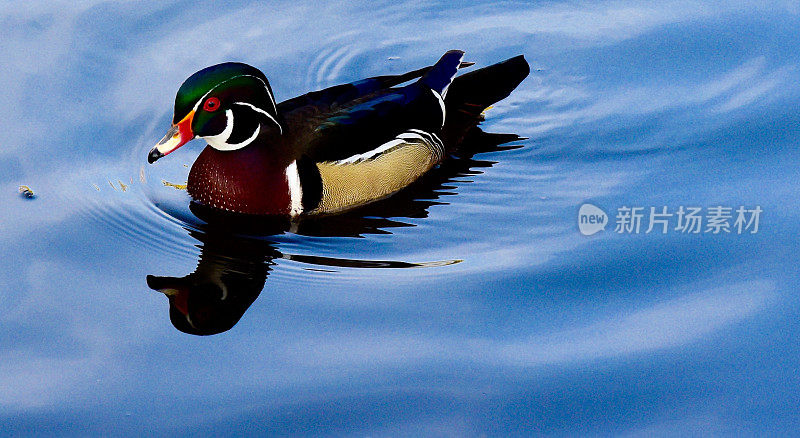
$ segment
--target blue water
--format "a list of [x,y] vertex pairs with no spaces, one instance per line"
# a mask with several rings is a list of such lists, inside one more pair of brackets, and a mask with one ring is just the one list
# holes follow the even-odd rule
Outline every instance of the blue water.
[[[207,435],[211,433],[384,436],[604,435],[797,433],[800,337],[797,261],[800,206],[796,189],[800,159],[800,8],[796,2],[621,2],[330,2],[323,6],[299,2],[84,2],[78,5],[43,2],[0,5],[0,76],[4,81],[0,128],[0,257],[0,422],[2,435]],[[480,153],[447,164],[431,184],[362,214],[319,222],[255,241],[253,249],[216,254],[189,208],[185,192],[162,183],[182,184],[202,144],[198,140],[150,167],[145,153],[169,127],[174,94],[184,78],[204,66],[230,60],[250,63],[265,71],[279,100],[372,75],[398,73],[428,65],[452,47],[462,49],[481,67],[523,53],[533,72],[512,95],[489,110],[483,130],[524,136],[516,149]],[[206,259],[254,256],[264,287],[236,326],[218,335],[202,337],[179,332],[170,322],[167,299],[147,286],[147,275],[183,277],[195,271],[201,251]],[[753,233],[614,232],[617,210],[624,206],[657,207],[761,207],[759,230]],[[578,208],[588,202],[608,213],[607,229],[587,237],[578,231]],[[23,184],[34,190],[35,199],[22,198],[16,189]]]

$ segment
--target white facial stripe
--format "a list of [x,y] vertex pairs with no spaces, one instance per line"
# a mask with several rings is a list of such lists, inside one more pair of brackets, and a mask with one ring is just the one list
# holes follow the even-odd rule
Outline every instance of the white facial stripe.
[[249,103],[243,102],[234,102],[234,104],[248,107],[257,112],[266,116],[270,120],[279,128],[279,131],[282,135],[282,127],[272,115],[265,111]]
[[291,200],[290,213],[292,216],[296,216],[302,213],[303,209],[302,204],[302,189],[296,161],[293,161],[286,169],[285,175],[286,174],[289,190],[290,200]]
[[225,144],[228,149],[224,150],[233,150],[240,149],[248,145],[257,138],[260,132],[260,124],[259,124],[253,134],[247,139],[242,142],[234,144]]
[[226,116],[226,126],[222,133],[212,136],[203,137],[211,146],[217,149],[222,150],[229,150],[225,148],[226,142],[232,133],[233,131],[233,114],[231,110],[226,110],[225,114]]
[[[267,93],[270,98],[270,101],[273,107],[274,112],[277,113],[276,103],[274,99],[274,97],[270,91],[270,90],[265,81],[259,77],[251,75],[241,75],[236,77],[252,77],[262,82]],[[233,79],[235,78],[230,78]]]
[[[276,103],[272,94],[269,88],[264,80],[258,77],[254,76],[252,76],[261,81],[267,93],[270,98],[270,101],[273,107],[274,112],[277,114],[277,110]],[[245,75],[247,76],[251,76],[251,75]]]
[[[231,144],[227,142],[233,131],[233,126],[234,118],[231,110],[226,110],[226,127],[224,131],[218,135],[203,137],[211,146],[218,150],[225,151],[230,151],[240,149],[246,146],[258,137],[260,130],[260,123],[251,137],[241,143]],[[232,77],[217,84],[204,94],[194,105],[193,111],[197,112],[200,106],[209,94],[211,94],[215,89],[228,82],[241,77],[251,77],[257,79],[262,83],[269,98],[274,111],[277,113],[276,103],[273,96],[264,80],[257,76],[244,74]],[[233,102],[236,104],[246,106],[268,117],[277,126],[282,134],[282,128],[273,115],[251,104],[244,102]]]
[[270,91],[269,88],[264,80],[256,76],[250,75],[238,75],[225,80],[221,82],[213,87],[200,98],[196,103],[192,109],[196,111],[207,96],[213,91],[220,86],[232,80],[242,77],[252,77],[259,80],[263,84],[275,112],[277,113],[276,103],[275,102],[274,97]]
[[226,127],[224,131],[218,135],[203,137],[213,148],[222,151],[230,151],[240,149],[248,145],[257,138],[260,132],[260,123],[256,128],[253,134],[247,139],[242,142],[233,144],[229,143],[228,142],[233,131],[234,121],[234,117],[231,109],[225,111],[226,119]]

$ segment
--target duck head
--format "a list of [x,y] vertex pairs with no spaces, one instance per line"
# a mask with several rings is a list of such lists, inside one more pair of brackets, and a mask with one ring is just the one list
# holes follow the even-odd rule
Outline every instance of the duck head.
[[258,139],[270,136],[280,136],[283,130],[278,120],[275,100],[267,78],[259,69],[246,64],[229,62],[208,67],[193,74],[181,85],[176,96],[172,126],[167,133],[149,153],[147,162],[152,163],[197,137],[205,139],[212,148],[222,151],[231,151],[241,149],[250,145]]
[[147,286],[167,296],[169,303],[169,317],[174,327],[183,332],[198,335],[210,335],[227,331],[236,324],[259,295],[264,286],[269,267],[265,265],[252,274],[233,271],[227,271],[222,268],[217,268],[216,277],[210,277],[201,268],[196,272],[183,278],[171,277],[147,276]]

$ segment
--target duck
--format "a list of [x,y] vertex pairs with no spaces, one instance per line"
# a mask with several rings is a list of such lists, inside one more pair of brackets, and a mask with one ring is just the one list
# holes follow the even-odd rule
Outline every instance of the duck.
[[173,326],[181,332],[200,336],[213,335],[229,330],[238,322],[264,289],[267,278],[274,265],[273,259],[283,257],[272,242],[232,235],[227,230],[205,226],[203,230],[189,230],[189,234],[200,242],[198,263],[193,273],[180,277],[147,275],[146,281],[149,288],[165,295],[169,304],[169,318]]
[[474,65],[463,61],[464,50],[449,50],[434,65],[401,74],[377,76],[312,92],[277,103],[268,79],[260,69],[244,63],[226,62],[205,68],[193,74],[179,87],[175,100],[172,124],[164,137],[149,151],[147,159],[150,165],[198,137],[208,143],[190,168],[186,190],[193,201],[207,207],[239,214],[296,218],[315,215],[336,214],[388,197],[413,183],[455,151],[468,130],[484,120],[484,111],[509,95],[529,74],[530,68],[523,54],[459,76],[459,70]]
[[279,216],[239,215],[192,202],[188,207],[201,222],[185,229],[196,243],[200,253],[194,271],[182,277],[146,275],[147,287],[165,295],[169,303],[168,319],[178,331],[197,336],[214,335],[232,329],[243,316],[264,289],[269,274],[278,267],[276,259],[290,260],[320,268],[359,268],[363,269],[408,268],[454,264],[461,260],[448,260],[419,263],[394,260],[365,260],[338,258],[309,254],[291,254],[280,249],[270,238],[288,231],[301,236],[319,237],[360,238],[375,234],[392,234],[392,229],[410,226],[404,219],[428,217],[428,208],[439,203],[440,196],[456,194],[452,189],[442,190],[448,183],[459,176],[481,174],[483,169],[492,167],[495,162],[473,159],[475,153],[496,152],[519,148],[519,145],[507,145],[520,139],[516,134],[488,133],[473,126],[459,145],[458,155],[432,170],[419,182],[395,195],[337,215],[305,217],[302,221],[290,222]]

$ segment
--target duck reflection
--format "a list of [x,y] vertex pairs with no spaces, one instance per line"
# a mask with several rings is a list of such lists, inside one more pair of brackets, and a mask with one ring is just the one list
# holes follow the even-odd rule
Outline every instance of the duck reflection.
[[442,265],[459,262],[449,261],[426,263],[342,259],[309,255],[283,254],[269,237],[289,231],[301,235],[325,237],[358,237],[368,234],[391,234],[391,228],[412,226],[401,218],[426,218],[430,206],[447,203],[440,200],[441,196],[455,194],[456,187],[450,184],[457,178],[483,173],[478,169],[491,167],[495,162],[473,159],[476,153],[506,150],[521,147],[508,144],[523,138],[513,134],[486,133],[475,126],[465,137],[456,156],[448,159],[410,186],[388,198],[339,215],[323,217],[313,217],[294,222],[281,218],[269,218],[227,213],[192,202],[189,209],[205,224],[196,229],[188,230],[189,234],[200,242],[201,252],[196,270],[182,278],[147,275],[147,284],[151,289],[164,293],[169,302],[169,317],[175,328],[183,332],[196,335],[211,335],[229,330],[236,324],[262,291],[275,259],[286,259],[318,267],[401,268]]
[[226,331],[233,327],[258,296],[263,288],[274,259],[281,256],[273,244],[267,241],[245,238],[210,230],[208,232],[190,231],[192,236],[201,242],[201,252],[197,267],[193,273],[181,278],[147,275],[147,283],[150,288],[164,293],[169,301],[169,316],[172,323],[178,330],[195,335],[210,335]]

